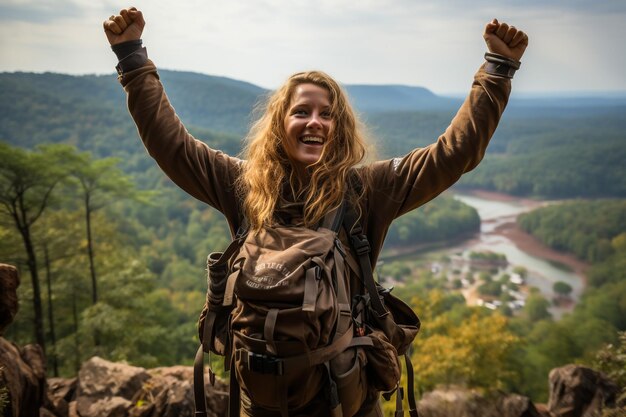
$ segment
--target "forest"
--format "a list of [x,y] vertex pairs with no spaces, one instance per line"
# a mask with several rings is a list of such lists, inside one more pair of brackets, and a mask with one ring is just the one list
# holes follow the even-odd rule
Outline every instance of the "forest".
[[[196,323],[206,293],[206,254],[224,249],[231,239],[221,214],[183,194],[161,173],[142,147],[124,104],[124,95],[114,76],[72,76],[60,74],[1,73],[0,84],[0,261],[18,266],[23,280],[20,289],[21,310],[5,337],[21,344],[35,341],[45,347],[50,375],[74,376],[83,361],[94,355],[147,367],[191,363],[197,346]],[[547,399],[547,374],[553,367],[572,362],[592,364],[612,372],[616,362],[597,362],[606,345],[619,343],[619,332],[626,332],[626,210],[625,133],[624,103],[596,107],[583,101],[569,105],[563,101],[540,103],[532,106],[511,102],[481,166],[461,180],[457,188],[482,189],[551,200],[569,199],[521,216],[519,226],[556,249],[570,252],[589,263],[587,290],[572,313],[557,321],[547,311],[550,301],[533,292],[520,314],[467,306],[463,297],[427,273],[416,273],[407,266],[395,265],[405,282],[393,291],[411,303],[425,324],[412,350],[421,393],[441,384],[458,384],[485,389],[503,389],[526,394],[538,402]],[[240,81],[183,72],[163,71],[159,73],[180,116],[194,135],[214,147],[236,155],[265,90]],[[357,102],[381,158],[397,156],[436,140],[454,115],[457,100],[441,100],[434,109],[380,108]],[[445,195],[398,219],[388,233],[387,248],[451,243],[477,233],[481,222],[475,210]],[[355,97],[386,103],[385,94],[398,94],[382,88],[364,94],[355,88]]]
[[[626,212],[626,199],[559,202],[520,216],[519,225],[551,247],[577,255],[588,261],[586,290],[572,311],[556,320],[549,311],[550,304],[558,300],[547,300],[539,291],[532,288],[523,308],[515,314],[503,305],[495,310],[469,306],[455,283],[417,261],[399,260],[385,265],[382,276],[392,276],[399,281],[394,290],[397,296],[409,301],[422,320],[422,331],[414,343],[413,360],[420,391],[428,391],[440,385],[458,385],[487,390],[497,389],[527,395],[536,402],[547,401],[547,375],[551,369],[570,363],[577,363],[603,370],[621,384],[622,388],[626,387],[626,363],[622,354],[626,337],[626,228],[624,216]],[[504,301],[503,276],[485,271],[474,271],[472,275],[487,282],[479,287],[479,291]],[[470,258],[498,262],[506,261],[501,254],[471,252]],[[525,268],[516,268],[516,272],[524,276]],[[556,283],[555,294],[562,286]],[[572,288],[561,288],[564,294]]]

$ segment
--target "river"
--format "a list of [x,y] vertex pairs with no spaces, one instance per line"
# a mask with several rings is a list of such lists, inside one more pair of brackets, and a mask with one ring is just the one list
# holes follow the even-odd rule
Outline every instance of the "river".
[[517,218],[520,214],[549,203],[488,193],[460,194],[456,193],[453,197],[476,209],[481,219],[480,234],[475,238],[451,249],[451,253],[462,251],[465,255],[472,251],[489,251],[504,254],[511,266],[522,266],[528,270],[528,275],[526,281],[529,286],[537,287],[548,301],[554,297],[553,284],[559,280],[568,283],[573,289],[571,297],[574,302],[570,306],[558,308],[553,306],[549,309],[556,319],[571,309],[584,290],[584,263],[569,255],[556,252],[546,247],[530,236],[516,228],[515,223]]

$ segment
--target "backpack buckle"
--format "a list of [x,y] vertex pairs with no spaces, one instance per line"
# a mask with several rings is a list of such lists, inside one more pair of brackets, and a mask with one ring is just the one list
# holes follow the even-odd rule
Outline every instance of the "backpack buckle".
[[352,246],[356,253],[360,256],[371,252],[371,248],[368,240],[365,235],[353,235],[351,241],[352,239]]
[[283,375],[284,371],[283,366],[283,361],[277,358],[271,357],[265,355],[259,354],[252,352],[248,352],[247,361],[247,365],[249,370],[257,373],[266,374]]

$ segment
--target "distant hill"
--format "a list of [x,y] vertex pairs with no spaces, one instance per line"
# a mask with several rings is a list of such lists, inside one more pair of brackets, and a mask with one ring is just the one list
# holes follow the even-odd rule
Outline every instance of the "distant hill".
[[[0,139],[29,146],[42,142],[66,141],[80,143],[91,130],[131,128],[125,109],[125,97],[115,75],[94,76],[75,76],[52,73],[0,73]],[[178,113],[190,129],[198,128],[235,135],[240,138],[248,131],[252,110],[269,92],[253,84],[228,78],[190,72],[159,70],[159,74]],[[404,131],[410,136],[416,119],[423,119],[427,113],[439,120],[423,132],[430,141],[443,130],[463,99],[438,96],[425,88],[405,85],[345,85],[346,89],[355,107],[370,121],[377,132],[387,140],[391,130]],[[601,98],[593,97],[519,97],[514,96],[507,112],[513,117],[555,116],[577,110],[588,114],[626,105],[626,97]],[[408,124],[402,120],[410,120]]]
[[[51,130],[55,130],[55,124],[79,127],[80,119],[77,115],[90,114],[94,117],[108,119],[106,126],[113,126],[129,119],[127,115],[124,93],[115,75],[97,76],[93,75],[81,76],[47,73],[40,74],[30,73],[0,73],[0,135],[6,136],[6,132],[18,137],[27,135],[16,131],[15,122],[28,122],[32,126],[48,126],[43,132],[33,132],[19,141],[27,146],[43,141],[37,133],[43,133],[52,141],[57,141],[50,137]],[[265,90],[251,84],[222,77],[209,76],[195,73],[159,70],[159,74],[168,94],[181,117],[187,124],[240,135],[247,131],[249,114],[255,103]],[[25,115],[29,116],[26,121],[20,119]],[[103,113],[108,113],[111,117],[106,117]]]
[[410,111],[421,110],[448,109],[453,106],[458,106],[461,100],[457,99],[442,97],[436,95],[426,88],[401,85],[347,85],[346,89],[350,98],[354,104],[360,111],[367,112]]
[[[31,148],[40,143],[69,143],[100,156],[122,156],[129,170],[143,170],[147,161],[142,147],[137,139],[136,130],[126,109],[125,95],[114,74],[99,76],[92,75],[78,76],[49,73],[0,73],[0,140],[16,145]],[[215,147],[234,154],[239,151],[242,136],[247,131],[250,110],[265,90],[247,83],[220,77],[215,77],[198,74],[160,70],[159,74],[178,113],[193,134]]]
[[249,129],[251,118],[251,111],[258,102],[267,95],[267,90],[249,83],[222,77],[212,76],[195,73],[164,70],[159,70],[160,76],[168,94],[181,118],[187,123],[218,131],[231,133],[242,137]]
[[[18,73],[0,73],[0,140],[26,147],[32,147],[40,143],[59,142],[74,144],[80,148],[94,151],[98,156],[122,155],[126,153],[136,153],[137,147],[135,128],[127,114],[124,94],[115,75],[94,75],[76,76],[52,73]],[[177,112],[190,131],[213,146],[235,154],[239,150],[242,138],[249,129],[252,110],[269,94],[267,90],[249,83],[228,78],[181,71],[159,70],[160,77]],[[454,100],[439,97],[424,88],[394,85],[357,85],[346,87],[358,110],[367,114],[383,113],[388,114],[400,111],[418,111],[429,108],[439,109],[446,106],[453,109]],[[438,122],[434,131],[442,128]]]
[[[465,177],[460,184],[518,194],[560,197],[583,196],[626,196],[626,174],[619,161],[626,159],[626,97],[617,95],[612,97],[571,96],[563,97],[530,97],[514,94],[489,148],[487,159],[477,172]],[[141,172],[152,165],[137,137],[136,129],[127,113],[124,94],[115,75],[74,76],[49,73],[0,73],[0,140],[29,148],[41,143],[69,143],[93,152],[97,157],[120,156],[127,171]],[[461,98],[440,97],[425,88],[400,85],[347,85],[346,90],[365,121],[382,158],[402,155],[414,148],[431,144],[447,127],[461,103]],[[160,77],[175,108],[188,129],[211,146],[236,155],[250,126],[252,109],[268,94],[267,90],[249,83],[227,78],[180,71],[159,70]]]

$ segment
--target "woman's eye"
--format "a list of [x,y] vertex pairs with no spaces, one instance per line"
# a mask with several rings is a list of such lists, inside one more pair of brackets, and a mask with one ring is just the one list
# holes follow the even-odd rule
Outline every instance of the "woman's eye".
[[332,116],[331,112],[322,112],[321,115],[323,118],[330,119],[332,118]]

